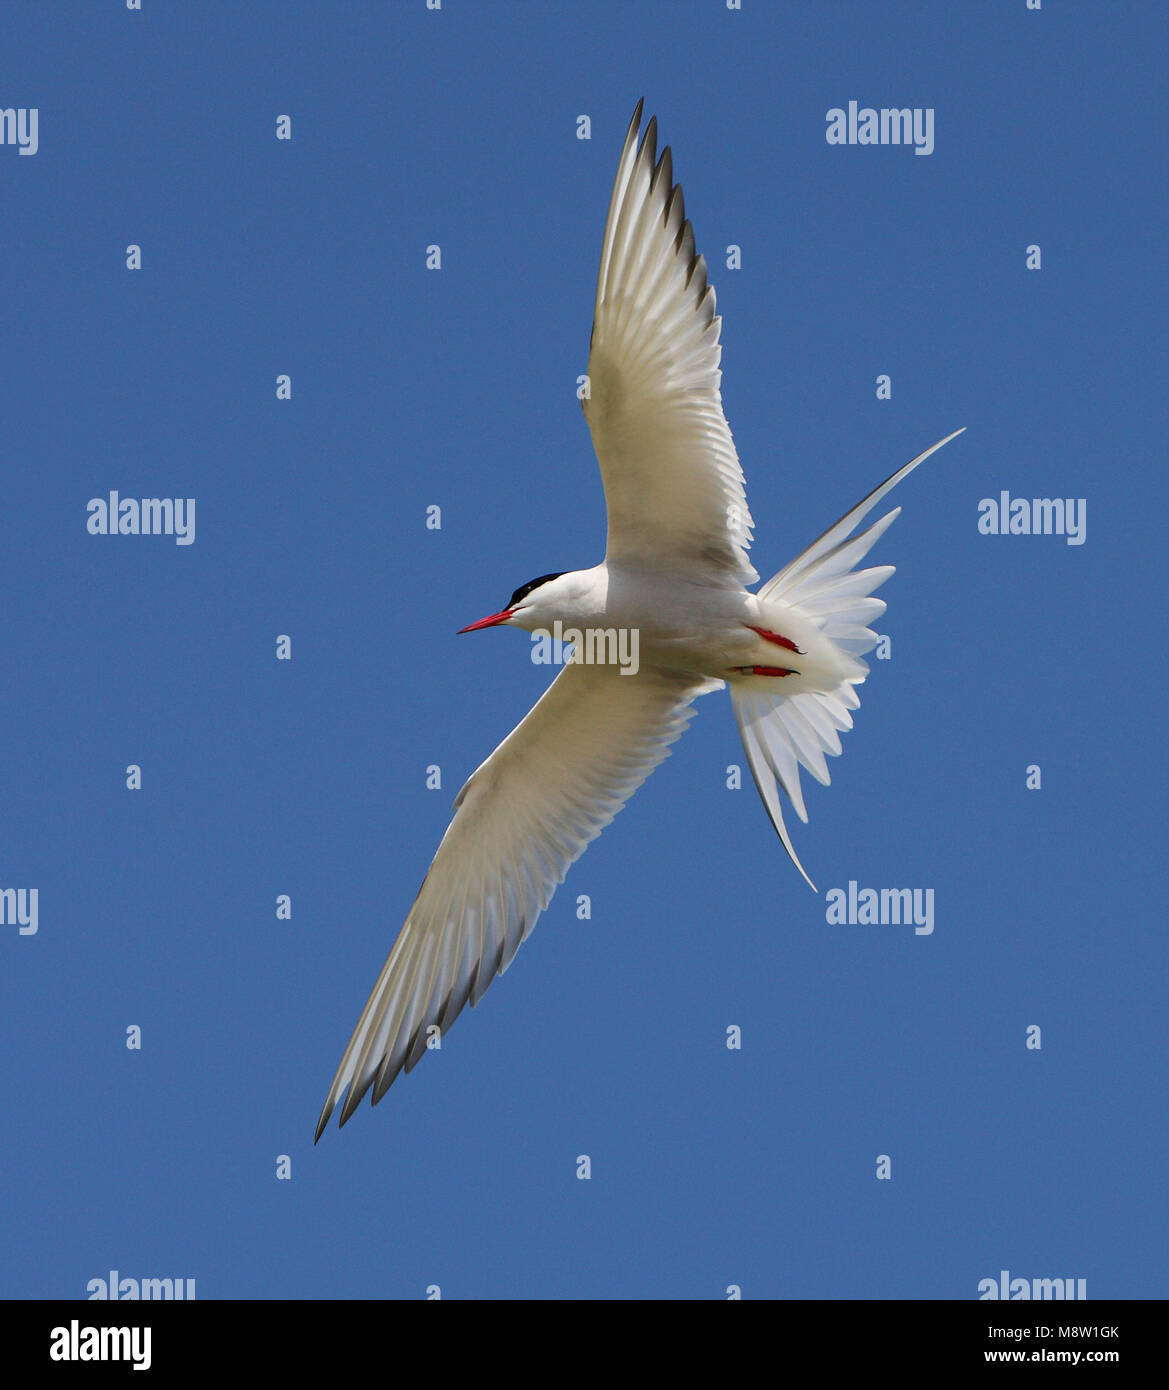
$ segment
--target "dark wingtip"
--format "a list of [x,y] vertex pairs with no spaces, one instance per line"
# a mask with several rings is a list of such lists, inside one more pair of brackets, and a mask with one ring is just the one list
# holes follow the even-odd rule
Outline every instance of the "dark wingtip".
[[663,201],[663,218],[668,210],[669,201],[672,190],[675,186],[673,180],[671,148],[667,144],[661,151],[651,179],[651,194],[656,194],[660,186],[664,183],[666,191]]

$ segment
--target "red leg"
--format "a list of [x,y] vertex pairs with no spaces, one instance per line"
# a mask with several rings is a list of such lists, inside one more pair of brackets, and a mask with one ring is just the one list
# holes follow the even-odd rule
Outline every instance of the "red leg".
[[766,640],[798,654],[803,654],[794,642],[783,636],[765,629],[748,624],[744,624],[747,628]]

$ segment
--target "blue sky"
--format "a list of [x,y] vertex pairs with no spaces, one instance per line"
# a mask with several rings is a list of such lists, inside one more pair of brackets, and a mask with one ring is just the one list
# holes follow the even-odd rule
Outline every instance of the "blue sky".
[[[1166,1296],[1164,819],[1163,656],[1165,364],[1163,6],[960,4],[497,3],[165,5],[6,5],[0,107],[38,110],[37,153],[0,146],[4,571],[0,624],[0,889],[37,890],[37,932],[3,924],[3,1296],[78,1297],[105,1275],[192,1278],[199,1298],[650,1297],[974,1298],[984,1277],[1083,1277],[1089,1298]],[[882,591],[892,655],[874,666],[830,789],[805,783],[811,822],[792,833],[819,897],[789,864],[752,789],[725,693],[707,697],[674,754],[577,865],[507,975],[385,1099],[312,1147],[313,1126],[341,1051],[445,827],[456,790],[547,684],[521,633],[454,634],[534,575],[595,564],[603,551],[604,497],[574,388],[585,367],[600,238],[623,131],[640,96],[659,118],[724,317],[724,403],[747,476],[760,573],[770,575],[901,463],[958,425],[969,430],[898,490],[903,513],[873,555],[899,569]],[[826,112],[849,104],[934,110],[934,151],[826,143]],[[109,495],[196,498],[196,538],[89,535],[87,502]],[[827,922],[825,894],[849,885],[933,889],[935,930]],[[1085,499],[1087,539],[978,533],[979,501],[1010,496]]]

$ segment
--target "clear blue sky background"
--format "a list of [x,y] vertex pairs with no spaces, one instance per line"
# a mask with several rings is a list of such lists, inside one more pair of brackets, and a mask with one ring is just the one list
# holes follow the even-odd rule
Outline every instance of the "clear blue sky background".
[[[198,1297],[253,1297],[654,1297],[974,1298],[983,1277],[1084,1277],[1089,1297],[1166,1296],[1164,794],[1166,317],[1163,5],[966,4],[550,3],[161,4],[5,4],[0,106],[39,108],[39,152],[1,148],[0,397],[4,560],[0,617],[0,887],[39,889],[38,934],[2,927],[4,1122],[0,1294],[76,1297],[102,1275],[195,1278]],[[724,314],[724,397],[757,520],[756,566],[769,575],[896,467],[958,425],[969,430],[899,491],[903,514],[875,554],[899,568],[884,590],[892,659],[874,663],[854,732],[794,838],[821,896],[788,863],[751,786],[727,789],[727,766],[744,762],[725,693],[710,697],[668,761],[575,868],[508,975],[383,1102],[312,1146],[313,1126],[343,1046],[441,835],[457,788],[548,682],[521,633],[454,634],[532,576],[601,559],[604,499],[574,385],[585,368],[600,236],[624,128],[640,96],[659,117]],[[825,112],[848,103],[935,108],[935,152],[827,145]],[[87,535],[86,502],[109,493],[197,498],[196,541]],[[978,502],[1011,495],[1087,499],[1087,541],[979,535]],[[935,931],[826,923],[824,892],[848,885],[934,889]]]

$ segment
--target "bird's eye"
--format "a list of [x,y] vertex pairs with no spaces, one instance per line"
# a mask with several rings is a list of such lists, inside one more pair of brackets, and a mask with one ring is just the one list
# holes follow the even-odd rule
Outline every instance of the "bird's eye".
[[548,582],[560,578],[563,572],[560,572],[541,576],[527,583],[516,590],[509,601],[508,608],[513,608],[537,588]]

